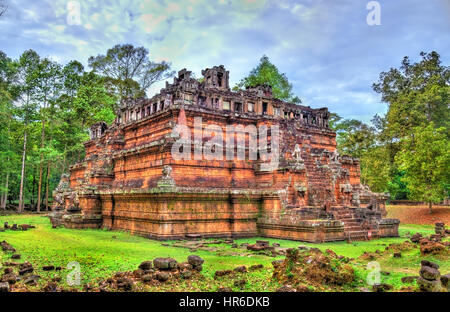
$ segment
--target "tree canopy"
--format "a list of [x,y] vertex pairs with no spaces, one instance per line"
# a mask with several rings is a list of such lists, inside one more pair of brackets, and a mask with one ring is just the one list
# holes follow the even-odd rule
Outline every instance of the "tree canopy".
[[274,97],[279,99],[296,103],[301,103],[301,101],[298,97],[293,95],[292,88],[292,84],[288,80],[286,74],[280,73],[278,69],[275,65],[271,63],[268,57],[265,54],[260,60],[259,64],[253,69],[251,71],[248,76],[241,79],[239,83],[237,83],[233,90],[238,90],[243,88],[266,84],[272,86],[272,92]]
[[97,73],[106,79],[115,89],[120,100],[126,97],[139,97],[144,96],[147,89],[156,82],[173,76],[174,72],[170,70],[170,64],[166,62],[154,62],[150,60],[148,56],[149,52],[145,47],[135,47],[130,44],[119,44],[107,50],[106,55],[93,56],[88,59],[89,66]]

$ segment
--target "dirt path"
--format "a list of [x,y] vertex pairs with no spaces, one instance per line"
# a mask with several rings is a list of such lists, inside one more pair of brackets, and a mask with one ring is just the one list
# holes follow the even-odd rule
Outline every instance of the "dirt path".
[[447,225],[450,225],[450,206],[437,206],[433,207],[433,212],[434,213],[430,214],[427,206],[417,206],[395,205],[387,205],[386,209],[388,213],[388,218],[398,218],[404,224],[426,224],[433,225],[437,222],[443,222]]

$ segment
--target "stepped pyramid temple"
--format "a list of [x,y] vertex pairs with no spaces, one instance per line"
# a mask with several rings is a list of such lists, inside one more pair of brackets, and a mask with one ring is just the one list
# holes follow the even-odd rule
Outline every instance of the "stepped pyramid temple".
[[[69,174],[64,174],[54,194],[54,207],[50,217],[54,226],[62,225],[69,228],[102,228],[122,230],[154,239],[180,239],[200,237],[245,237],[260,236],[314,242],[320,242],[398,236],[398,219],[384,219],[386,195],[374,193],[361,183],[358,159],[339,155],[336,149],[336,134],[328,126],[329,112],[326,108],[315,109],[282,101],[273,97],[271,87],[265,85],[234,92],[229,88],[229,73],[222,65],[202,70],[203,79],[194,79],[186,68],[180,71],[172,84],[167,83],[160,93],[149,99],[135,99],[122,102],[113,124],[97,123],[90,128],[90,140],[85,143],[86,155],[84,160],[71,166]],[[180,128],[185,129],[184,133],[174,130]]]

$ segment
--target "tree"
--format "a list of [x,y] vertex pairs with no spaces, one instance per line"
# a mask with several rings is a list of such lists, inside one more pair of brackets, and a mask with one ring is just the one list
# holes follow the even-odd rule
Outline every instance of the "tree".
[[163,61],[159,63],[151,61],[148,56],[149,51],[143,47],[135,47],[129,43],[122,45],[117,45],[107,51],[106,55],[100,55],[89,58],[89,66],[98,74],[106,78],[116,91],[120,100],[126,97],[137,97],[144,96],[147,89],[153,84],[158,81],[166,79],[174,75],[174,71],[170,71],[170,64]]
[[[49,111],[49,105],[53,105],[59,96],[62,87],[61,66],[55,62],[54,62],[44,57],[39,63],[34,72],[33,78],[35,85],[35,92],[33,93],[33,97],[40,105],[41,131],[40,159],[39,166],[38,194],[37,203],[37,211],[40,212],[41,204],[42,183],[43,175],[45,140],[46,140],[45,133],[46,132],[45,127],[47,119],[51,119],[52,114]],[[51,165],[47,162],[47,168]]]
[[369,150],[376,142],[376,134],[374,128],[360,121],[353,119],[346,119],[342,120],[333,120],[332,125],[333,129],[337,132],[337,144],[339,152],[342,154],[348,155],[359,158]]
[[251,71],[249,75],[241,80],[233,89],[236,91],[243,88],[266,84],[272,86],[272,92],[274,97],[284,101],[288,101],[299,104],[301,101],[298,97],[293,95],[292,90],[292,84],[288,80],[287,76],[283,73],[280,73],[278,69],[275,65],[271,63],[268,57],[265,55],[260,59],[260,63],[253,69]]
[[429,212],[432,213],[432,204],[440,202],[449,195],[450,177],[450,155],[448,152],[450,149],[450,144],[444,127],[437,128],[431,123],[414,128],[413,135],[406,139],[402,149],[396,156],[396,161],[404,172],[403,180],[406,184],[412,198],[416,200],[427,202],[429,207]]
[[15,161],[15,156],[12,141],[11,130],[12,126],[14,110],[13,102],[16,95],[15,90],[12,85],[12,82],[16,73],[16,69],[12,60],[6,56],[7,55],[0,50],[0,172],[4,178],[4,180],[0,186],[0,205],[1,209],[5,210],[8,197],[9,190],[10,176],[12,172],[12,168],[11,164]]
[[392,68],[387,72],[382,72],[378,82],[373,84],[374,90],[382,95],[382,100],[388,104],[388,111],[385,117],[384,135],[386,140],[399,140],[412,133],[414,128],[421,125],[425,122],[434,122],[436,127],[448,127],[450,108],[448,104],[450,100],[450,67],[441,65],[440,57],[438,53],[434,51],[430,53],[421,52],[422,61],[413,64],[407,56],[403,58],[400,68]]
[[18,212],[22,212],[24,208],[24,187],[25,179],[26,159],[27,143],[28,125],[36,116],[36,105],[32,101],[32,96],[36,87],[34,77],[36,68],[40,61],[39,55],[34,50],[26,50],[20,57],[18,63],[18,73],[16,82],[20,93],[18,100],[20,107],[20,116],[23,121],[23,139],[22,162],[21,171],[20,188]]

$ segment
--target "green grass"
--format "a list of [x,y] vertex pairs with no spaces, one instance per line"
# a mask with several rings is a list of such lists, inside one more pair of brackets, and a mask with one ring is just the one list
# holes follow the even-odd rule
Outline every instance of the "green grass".
[[[0,241],[5,240],[14,246],[22,256],[22,261],[29,261],[34,264],[39,275],[49,278],[59,275],[65,280],[64,275],[71,271],[67,269],[60,272],[43,272],[40,268],[44,265],[50,264],[66,268],[69,263],[75,261],[81,265],[82,283],[93,283],[106,278],[119,271],[134,271],[142,261],[151,260],[157,257],[171,257],[180,262],[186,261],[188,255],[195,254],[205,259],[203,274],[206,279],[193,285],[188,282],[183,287],[188,290],[216,290],[218,286],[232,286],[235,290],[254,291],[273,291],[279,285],[271,279],[272,269],[271,261],[282,257],[274,257],[250,253],[242,249],[232,249],[228,244],[215,244],[210,246],[219,250],[215,251],[199,250],[192,252],[188,249],[162,245],[162,243],[170,245],[175,242],[162,242],[131,235],[125,232],[101,230],[97,229],[75,230],[62,228],[52,229],[48,217],[41,215],[10,215],[0,217],[0,225],[4,222],[34,225],[38,228],[25,231],[10,231],[0,232]],[[340,255],[353,258],[357,258],[366,251],[371,252],[382,250],[391,243],[399,243],[405,241],[405,237],[401,237],[349,243],[342,242],[315,244],[276,239],[262,239],[280,243],[282,247],[296,247],[303,245],[310,247],[316,247],[322,250],[331,249]],[[413,274],[417,275],[422,257],[417,249],[408,252],[401,258],[394,258],[390,255],[381,257],[379,261],[383,271],[391,271],[391,275],[385,277],[385,281],[399,286],[400,277]],[[266,269],[246,274],[248,281],[247,285],[242,289],[235,289],[231,280],[222,280],[216,281],[212,278],[216,270],[232,269],[240,265],[248,265],[263,264]],[[401,236],[418,232],[429,234],[433,232],[433,227],[420,225],[402,225],[400,231]],[[450,269],[448,258],[443,259],[439,258],[427,257],[441,265],[441,272],[447,273]],[[363,279],[368,272],[364,269],[366,262],[357,260],[355,267]],[[258,238],[238,239],[236,243],[254,243]],[[10,254],[0,253],[2,261],[10,261]],[[163,287],[157,290],[173,290]]]

